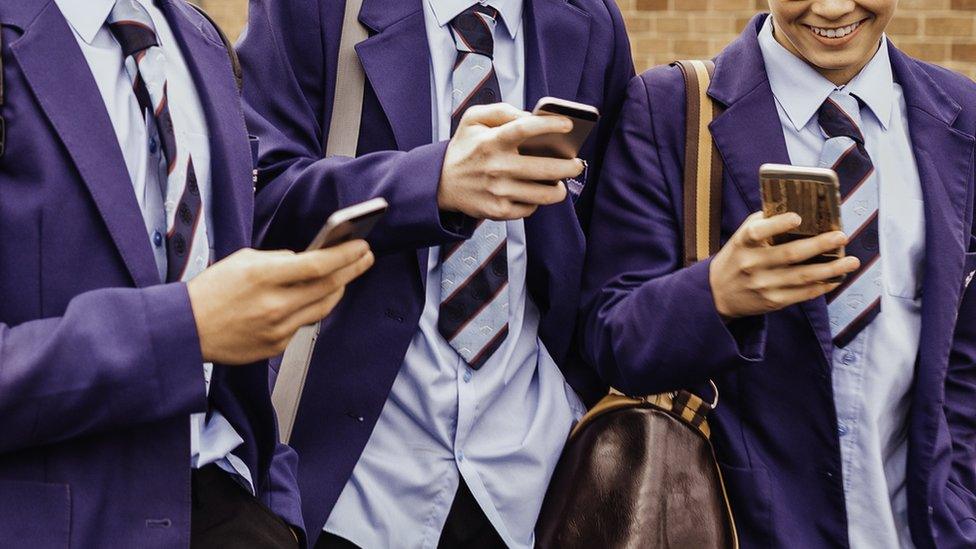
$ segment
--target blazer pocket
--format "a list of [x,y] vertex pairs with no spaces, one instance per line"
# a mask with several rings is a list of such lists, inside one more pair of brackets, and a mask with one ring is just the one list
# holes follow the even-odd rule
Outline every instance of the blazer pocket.
[[32,549],[65,548],[69,546],[71,505],[70,486],[66,484],[0,480],[0,547],[28,547]]

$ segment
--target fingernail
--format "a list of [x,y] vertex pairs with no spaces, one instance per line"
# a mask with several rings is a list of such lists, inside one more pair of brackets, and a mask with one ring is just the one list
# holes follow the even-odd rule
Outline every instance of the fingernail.
[[791,213],[789,218],[791,223],[796,226],[800,225],[802,222],[802,218],[799,214],[793,213]]
[[847,241],[847,236],[843,233],[839,232],[834,234],[831,239],[832,242],[837,245],[844,245]]

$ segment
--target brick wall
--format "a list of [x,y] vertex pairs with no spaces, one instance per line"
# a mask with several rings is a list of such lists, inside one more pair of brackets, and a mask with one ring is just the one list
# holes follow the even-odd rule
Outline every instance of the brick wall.
[[[617,0],[626,19],[632,42],[635,63],[639,71],[677,58],[706,57],[717,52],[737,35],[751,16],[768,5],[766,0]],[[976,78],[976,0],[900,0],[898,13],[888,30],[896,44],[912,55],[935,62]],[[231,36],[236,36],[246,18],[246,0],[198,0],[224,27]]]

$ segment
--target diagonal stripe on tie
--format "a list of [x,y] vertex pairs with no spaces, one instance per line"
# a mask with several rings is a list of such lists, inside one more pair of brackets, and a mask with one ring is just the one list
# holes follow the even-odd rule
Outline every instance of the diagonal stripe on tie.
[[845,347],[864,330],[881,311],[881,263],[878,228],[878,179],[876,171],[864,145],[864,137],[860,127],[860,104],[854,96],[835,90],[818,111],[818,122],[826,137],[821,156],[821,165],[833,168],[837,173],[841,188],[843,225],[849,236],[846,253],[860,259],[859,269],[848,276],[843,283],[826,296],[834,344],[839,347]]
[[[438,331],[472,369],[479,369],[504,342],[508,333],[509,298],[508,291],[507,227],[504,222],[486,220],[479,223],[470,240],[442,247],[440,261],[442,297],[438,317]],[[468,8],[451,21],[450,26],[457,50],[457,57],[452,73],[452,136],[467,109],[475,105],[495,103],[502,98],[493,65],[493,31],[499,14],[493,8],[477,5]]]

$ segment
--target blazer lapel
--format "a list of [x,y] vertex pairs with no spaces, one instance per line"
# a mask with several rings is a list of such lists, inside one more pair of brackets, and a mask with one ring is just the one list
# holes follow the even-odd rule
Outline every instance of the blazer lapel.
[[249,245],[253,221],[253,190],[250,173],[252,164],[240,100],[226,49],[207,21],[188,6],[168,0],[161,0],[159,4],[181,48],[205,112],[210,137],[212,202],[210,206],[214,223],[211,245],[215,248],[215,261],[241,248]]
[[525,110],[531,110],[540,98],[548,95],[571,100],[576,99],[582,75],[586,55],[589,45],[590,15],[564,0],[527,0],[523,26],[525,34]]
[[[716,69],[708,94],[728,108],[713,121],[710,127],[715,143],[724,161],[727,177],[747,207],[734,219],[722,219],[727,232],[734,231],[744,220],[747,215],[761,209],[758,174],[760,166],[765,163],[791,164],[773,93],[769,85],[757,37],[765,16],[760,14],[752,20],[741,37],[716,59]],[[819,298],[800,305],[820,344],[824,358],[823,367],[828,368],[833,347],[825,298]],[[729,197],[725,197],[725,212],[729,212]]]
[[[953,328],[961,297],[965,265],[964,258],[970,237],[970,222],[967,218],[967,210],[971,204],[972,190],[974,137],[955,129],[953,125],[961,109],[916,62],[891,46],[890,55],[896,80],[902,87],[908,111],[909,127],[922,189],[926,228],[920,351],[920,375],[945,375],[945,359],[952,344]],[[917,397],[933,400],[941,398],[941,383],[915,384],[924,393]]]
[[88,190],[135,284],[142,287],[160,283],[159,277],[142,216],[115,132],[85,57],[79,48],[68,24],[54,2],[49,2],[21,37],[9,46],[39,104],[62,142]]
[[360,13],[360,22],[375,32],[371,37],[357,45],[356,49],[368,81],[389,120],[399,149],[406,151],[432,142],[431,99],[429,49],[422,6],[418,0],[365,0]]

